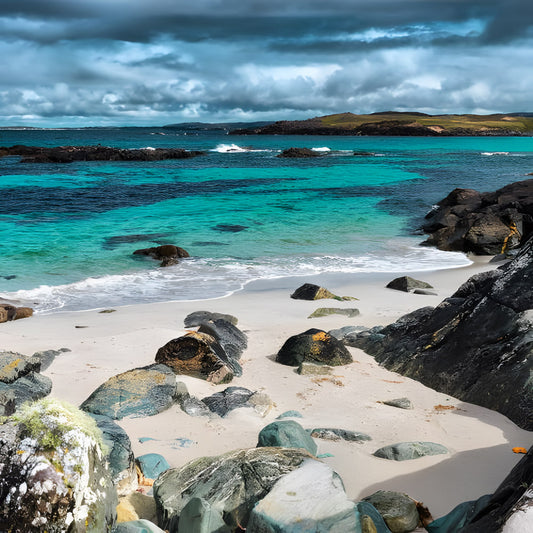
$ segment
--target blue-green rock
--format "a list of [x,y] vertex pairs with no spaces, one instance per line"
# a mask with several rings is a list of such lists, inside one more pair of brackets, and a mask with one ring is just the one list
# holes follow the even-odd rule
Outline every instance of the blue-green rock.
[[407,533],[416,529],[419,522],[419,516],[416,504],[407,494],[390,491],[378,491],[363,500],[372,504],[379,513],[392,533]]
[[278,420],[286,418],[303,418],[303,415],[299,412],[295,410],[288,410],[290,411],[286,411],[278,416],[277,419]]
[[308,451],[315,456],[317,452],[317,446],[312,438],[301,425],[294,421],[290,420],[274,421],[262,429],[259,434],[257,447],[266,447],[270,446],[290,448],[302,448]]
[[425,529],[430,533],[455,533],[470,522],[470,521],[481,509],[485,508],[491,499],[491,494],[480,497],[478,500],[464,502],[455,507],[450,513],[431,522]]
[[390,530],[381,515],[371,503],[364,501],[360,501],[355,504],[356,510],[356,516],[359,522],[362,533],[368,533],[373,532],[372,525],[374,528],[376,533],[390,533]]
[[166,533],[161,528],[149,521],[145,519],[135,520],[136,521],[123,522],[119,524],[113,529],[113,533]]
[[179,517],[178,533],[231,533],[232,530],[225,524],[220,513],[215,509],[203,498],[194,497],[188,502],[182,510]]
[[150,454],[145,454],[136,458],[136,462],[138,466],[145,478],[151,479],[155,479],[163,472],[170,468],[170,466],[166,459],[162,455],[155,453],[148,453]]
[[437,443],[416,441],[414,442],[409,442],[399,443],[383,447],[375,451],[373,455],[381,458],[398,461],[417,459],[425,456],[443,454],[449,453],[446,447]]

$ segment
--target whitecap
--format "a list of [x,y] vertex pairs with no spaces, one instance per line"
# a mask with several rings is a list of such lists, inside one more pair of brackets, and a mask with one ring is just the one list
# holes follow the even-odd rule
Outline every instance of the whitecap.
[[509,152],[499,151],[495,151],[497,152],[482,152],[481,155],[489,156],[500,155],[500,156],[505,155],[509,155]]
[[318,152],[329,152],[332,150],[328,147],[313,147],[312,150]]

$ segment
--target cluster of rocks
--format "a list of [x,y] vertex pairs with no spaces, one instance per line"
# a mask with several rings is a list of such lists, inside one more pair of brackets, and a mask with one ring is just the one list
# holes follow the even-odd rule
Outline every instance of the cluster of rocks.
[[194,157],[205,154],[201,151],[192,151],[175,148],[167,148],[122,149],[98,145],[94,146],[76,146],[42,147],[16,145],[9,147],[0,147],[0,157],[13,156],[21,156],[21,162],[40,163],[69,163],[77,161],[155,161],[173,159],[181,159]]
[[423,231],[430,234],[429,238],[422,244],[435,246],[441,250],[471,252],[481,255],[493,255],[506,253],[524,244],[533,233],[533,178],[510,184],[494,192],[483,193],[470,189],[456,189],[436,205],[435,209],[426,215],[426,220],[422,227]]

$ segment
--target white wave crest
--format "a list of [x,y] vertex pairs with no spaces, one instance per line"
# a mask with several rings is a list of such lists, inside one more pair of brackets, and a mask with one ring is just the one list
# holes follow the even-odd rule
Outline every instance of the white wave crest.
[[312,150],[318,152],[329,152],[332,150],[328,147],[313,147]]
[[482,152],[481,155],[490,156],[495,156],[493,155],[500,156],[505,156],[509,155],[509,152],[499,151],[495,152]]
[[236,144],[232,143],[233,144],[219,144],[214,148],[209,151],[221,153],[237,153],[258,152],[269,152],[272,150],[262,149],[257,149],[242,147]]

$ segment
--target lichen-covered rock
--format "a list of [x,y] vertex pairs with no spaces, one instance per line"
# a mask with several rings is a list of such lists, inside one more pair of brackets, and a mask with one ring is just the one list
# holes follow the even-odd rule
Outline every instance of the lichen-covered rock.
[[120,496],[136,490],[138,486],[138,481],[135,466],[135,460],[131,445],[131,441],[125,430],[118,425],[110,418],[106,416],[88,413],[95,421],[103,436],[104,448],[105,455],[109,466],[110,474]]
[[386,459],[398,461],[417,459],[425,456],[445,454],[449,453],[446,447],[440,444],[429,442],[413,441],[415,442],[404,442],[391,445],[380,448],[374,452],[374,456]]
[[383,518],[392,533],[408,533],[415,530],[418,526],[419,522],[419,516],[415,501],[406,494],[390,491],[379,491],[363,499],[372,504],[377,510]]
[[[156,362],[165,364],[172,368],[175,373],[206,379],[215,383],[227,383],[235,376],[242,376],[242,368],[236,359],[229,357],[214,337],[205,333],[197,332],[190,332],[185,335],[170,341],[158,350],[155,357]],[[226,372],[222,374],[220,372],[225,366]]]
[[250,533],[300,533],[306,531],[322,531],[332,533],[360,533],[361,529],[358,526],[354,503],[348,499],[341,479],[337,473],[323,463],[307,459],[299,468],[279,479],[269,492],[252,510],[246,531]]
[[341,315],[351,318],[358,316],[361,312],[355,308],[327,308],[323,307],[317,309],[307,317],[310,318],[320,318],[332,315],[334,314]]
[[357,300],[357,298],[348,296],[338,296],[334,294],[327,289],[310,283],[305,283],[294,291],[291,295],[292,299],[308,300],[329,299],[334,299],[339,301],[352,300]]
[[79,533],[84,532],[102,533],[111,531],[115,521],[117,497],[102,449],[103,443],[101,433],[92,419],[74,407],[54,400],[45,399],[31,404],[27,404],[0,426],[0,529],[16,533],[38,531]]
[[446,299],[434,309],[427,307],[404,316],[389,326],[350,338],[350,345],[365,350],[386,368],[417,380],[430,387],[465,401],[499,411],[521,427],[528,430],[533,430],[533,388],[530,381],[533,368],[533,293],[531,289],[533,277],[533,238],[514,259],[500,268],[474,276],[462,285],[452,297]]
[[41,367],[40,359],[32,357],[27,357],[21,354],[14,352],[9,352],[5,351],[0,353],[0,382],[8,384],[13,382],[19,378],[24,376],[31,372],[39,372]]
[[245,450],[236,450],[217,457],[205,457],[197,459],[180,468],[171,469],[161,474],[154,484],[153,489],[157,507],[158,521],[161,527],[172,532],[178,531],[180,515],[183,509],[192,498],[201,498],[208,502],[211,508],[219,512],[228,526],[235,529],[239,526],[246,527],[249,515],[254,505],[268,493],[278,479],[300,466],[304,459],[312,458],[305,450],[277,448],[256,448]]
[[275,421],[269,424],[262,429],[258,436],[258,447],[272,447],[297,448],[302,448],[306,450],[315,457],[317,450],[317,446],[313,439],[303,427],[295,421],[291,420],[282,420],[280,421]]
[[157,364],[131,370],[112,377],[94,391],[82,404],[80,408],[91,413],[104,415],[114,419],[121,419],[125,417],[140,417],[154,415],[167,409],[177,401],[177,389],[175,373],[167,366],[162,364]]
[[308,362],[336,366],[352,363],[353,359],[343,343],[322,330],[316,329],[310,329],[305,332],[291,337],[286,341],[279,351],[276,357],[276,361],[282,364],[290,366],[298,366],[303,362]]

